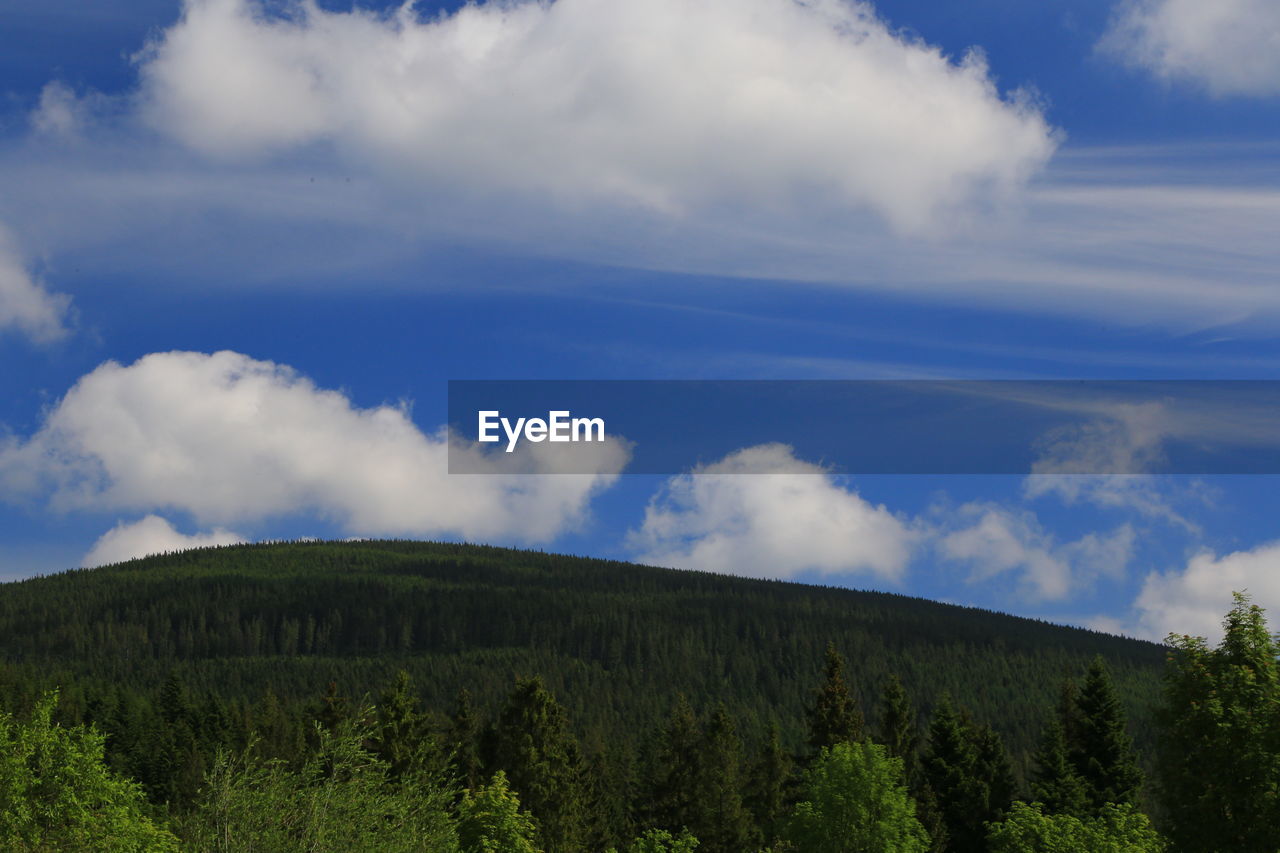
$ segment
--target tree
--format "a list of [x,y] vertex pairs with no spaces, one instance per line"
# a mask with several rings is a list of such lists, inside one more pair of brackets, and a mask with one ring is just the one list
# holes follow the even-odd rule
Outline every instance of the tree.
[[220,751],[207,776],[199,807],[184,823],[184,849],[212,853],[237,853],[246,849],[278,852],[375,850],[386,853],[457,852],[456,826],[449,810],[456,794],[443,778],[412,772],[393,780],[389,765],[364,747],[373,730],[363,721],[372,717],[372,708],[359,708],[357,715],[338,721],[332,732],[317,721],[314,736],[317,746],[295,771],[284,760],[257,758],[252,745],[239,756]]
[[817,688],[814,703],[809,712],[809,745],[813,755],[840,742],[855,742],[862,739],[864,732],[863,714],[844,679],[844,659],[830,642],[826,650],[823,683]]
[[387,763],[392,778],[397,779],[414,769],[429,765],[438,766],[440,762],[438,750],[433,742],[428,718],[418,710],[418,701],[410,689],[411,680],[407,672],[400,670],[393,686],[384,692],[377,706],[377,720],[374,743],[374,752]]
[[803,853],[922,853],[929,849],[929,838],[916,816],[915,804],[902,780],[903,769],[900,759],[890,756],[882,745],[865,742],[850,743],[844,742],[823,750],[805,775],[802,787],[802,798],[786,828],[786,840]]
[[699,846],[699,840],[687,831],[683,831],[677,836],[665,830],[651,829],[634,839],[626,849],[626,853],[694,853]]
[[701,775],[700,760],[702,755],[700,730],[696,716],[684,696],[679,695],[668,721],[659,734],[657,749],[650,768],[647,821],[659,828],[677,832],[698,824],[702,792],[700,788]]
[[537,823],[528,812],[521,811],[518,797],[509,787],[504,773],[498,770],[489,783],[475,791],[465,790],[458,808],[458,831],[461,853],[539,853],[536,843]]
[[40,697],[28,722],[20,723],[9,713],[0,713],[0,848],[13,851],[177,851],[177,838],[146,817],[146,805],[141,788],[135,783],[116,776],[103,764],[104,738],[96,730],[79,726],[67,728],[52,723],[59,695],[54,690]]
[[495,732],[495,754],[498,768],[505,770],[511,786],[539,822],[539,843],[550,853],[566,853],[583,849],[586,834],[584,775],[580,751],[569,726],[566,713],[537,678],[519,680],[500,713]]
[[739,853],[759,845],[759,834],[752,816],[743,803],[744,781],[742,767],[742,748],[733,722],[724,706],[719,706],[708,719],[703,732],[698,778],[699,797],[695,823],[688,827],[697,837],[704,848],[712,853]]
[[781,823],[786,811],[792,764],[790,756],[782,747],[777,721],[771,721],[762,746],[753,766],[749,783],[748,804],[767,842],[771,842],[781,829]]
[[989,728],[979,728],[953,706],[948,696],[944,694],[935,710],[930,726],[928,749],[922,760],[922,770],[949,840],[947,849],[964,853],[982,853],[985,849],[986,823],[1000,819],[1010,803],[1013,785],[1008,760],[999,737]]
[[1052,717],[1046,725],[1038,748],[1034,756],[1035,765],[1031,785],[1032,798],[1043,805],[1046,812],[1055,815],[1068,815],[1078,817],[1088,814],[1088,797],[1085,785],[1076,772],[1070,759],[1062,722]]
[[1168,819],[1167,831],[1176,848],[1192,853],[1223,850],[1273,853],[1280,848],[1280,671],[1277,666],[1280,640],[1268,631],[1263,611],[1239,592],[1224,622],[1225,636],[1217,648],[1211,649],[1204,638],[1171,635],[1163,704],[1156,713],[1161,736],[1158,755],[1159,791]]
[[1162,853],[1166,848],[1165,843],[1152,826],[1148,818],[1131,805],[1108,804],[1101,809],[1099,815],[1083,819],[1067,814],[1046,814],[1039,804],[1031,805],[1016,802],[1005,820],[992,824],[988,838],[990,853],[1131,853]]
[[887,747],[889,754],[903,762],[905,780],[909,785],[914,775],[918,737],[916,715],[900,679],[896,674],[888,678],[883,692],[879,733],[879,741]]
[[1126,727],[1126,716],[1115,690],[1109,671],[1103,659],[1099,656],[1092,661],[1084,682],[1075,698],[1075,709],[1069,752],[1076,773],[1084,784],[1089,812],[1098,815],[1105,804],[1136,804],[1143,778]]
[[481,727],[469,692],[464,687],[457,695],[449,733],[453,752],[453,763],[464,787],[474,791],[481,785],[482,764],[479,749],[481,733]]

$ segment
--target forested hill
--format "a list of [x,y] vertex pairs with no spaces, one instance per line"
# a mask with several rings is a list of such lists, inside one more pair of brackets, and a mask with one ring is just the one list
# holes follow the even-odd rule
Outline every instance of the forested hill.
[[375,695],[405,669],[427,708],[448,712],[459,690],[466,687],[484,712],[494,710],[519,676],[540,675],[566,708],[581,736],[616,740],[640,738],[668,714],[679,692],[698,708],[725,702],[749,742],[776,718],[785,742],[798,745],[829,641],[846,656],[850,681],[874,724],[881,687],[890,673],[899,675],[924,721],[943,690],[1005,736],[1019,775],[1066,676],[1078,676],[1099,653],[1110,665],[1140,746],[1149,740],[1149,707],[1156,694],[1165,652],[1160,645],[897,595],[735,577],[484,546],[396,541],[262,544],[197,550],[0,585],[0,645],[5,659],[4,698],[23,705],[51,681],[62,685],[64,705],[90,705],[107,690],[154,691],[175,672],[193,695],[212,694],[230,703],[259,703],[268,692],[282,703],[314,702],[332,681],[345,696]]

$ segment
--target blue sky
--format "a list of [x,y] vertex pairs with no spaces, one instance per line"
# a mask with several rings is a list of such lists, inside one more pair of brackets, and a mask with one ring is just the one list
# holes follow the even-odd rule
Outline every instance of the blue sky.
[[[0,16],[0,576],[17,578],[154,549],[237,539],[390,535],[470,539],[910,593],[1157,638],[1172,630],[1211,634],[1235,587],[1280,607],[1280,560],[1272,479],[1265,476],[1056,479],[1010,477],[723,476],[748,460],[805,467],[786,436],[709,461],[697,477],[626,476],[625,460],[602,459],[596,476],[452,479],[440,469],[448,379],[1274,379],[1280,371],[1280,58],[1280,12],[1266,0],[1102,2],[929,2],[582,0],[467,7],[211,0],[72,3],[13,0]],[[1159,427],[1120,420],[1112,453],[1160,445]]]

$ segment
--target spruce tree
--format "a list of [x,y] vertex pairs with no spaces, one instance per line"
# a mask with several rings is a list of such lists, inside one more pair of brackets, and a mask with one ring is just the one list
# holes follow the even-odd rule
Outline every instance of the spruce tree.
[[648,801],[643,820],[657,828],[677,833],[685,829],[690,829],[698,823],[701,792],[700,787],[701,734],[697,719],[686,698],[680,694],[668,720],[658,737],[658,748],[653,756],[649,774]]
[[897,674],[888,677],[883,693],[880,718],[879,741],[886,746],[890,755],[903,761],[904,781],[910,783],[914,776],[918,738],[916,714]]
[[998,820],[1007,810],[1012,799],[1013,783],[1008,761],[999,737],[989,727],[978,728],[953,706],[949,697],[944,693],[935,711],[930,726],[928,747],[922,759],[922,772],[931,791],[949,840],[947,849],[959,853],[981,853],[985,850],[986,822]]
[[814,703],[809,712],[809,745],[812,755],[816,756],[822,749],[831,747],[838,743],[860,741],[864,735],[864,724],[863,715],[844,678],[844,660],[833,644],[829,642],[825,656],[823,682],[816,691]]
[[1069,755],[1064,729],[1060,719],[1051,718],[1045,727],[1037,750],[1034,756],[1035,768],[1032,775],[1031,788],[1032,799],[1042,804],[1046,813],[1053,815],[1067,815],[1075,817],[1082,817],[1088,814],[1088,799],[1085,785],[1076,772]]
[[749,785],[748,803],[766,843],[773,843],[781,828],[781,822],[787,811],[792,765],[791,757],[782,746],[777,721],[771,721],[761,748],[753,765]]
[[1075,705],[1076,711],[1069,751],[1076,772],[1085,785],[1088,808],[1093,815],[1100,814],[1104,804],[1136,804],[1142,780],[1130,737],[1126,731],[1126,717],[1104,660],[1099,655],[1093,661],[1076,697]]
[[696,823],[688,828],[699,839],[700,847],[708,853],[735,853],[758,848],[759,834],[752,816],[743,803],[744,779],[742,749],[734,723],[723,704],[709,716],[703,731],[699,772],[699,796]]
[[453,754],[454,767],[460,781],[467,790],[476,791],[482,782],[482,765],[480,753],[481,726],[472,702],[470,693],[464,688],[459,692],[455,701],[454,711],[450,719],[449,739]]
[[570,730],[565,712],[537,678],[519,680],[500,713],[495,730],[495,752],[498,769],[503,769],[522,805],[530,810],[538,822],[540,845],[549,853],[570,853],[583,850],[586,840],[584,773],[578,745]]

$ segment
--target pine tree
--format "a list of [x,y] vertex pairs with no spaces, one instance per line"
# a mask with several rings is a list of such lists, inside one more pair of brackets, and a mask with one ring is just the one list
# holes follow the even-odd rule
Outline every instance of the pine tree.
[[1142,776],[1132,746],[1132,741],[1126,731],[1126,717],[1104,660],[1099,655],[1092,663],[1075,701],[1076,712],[1069,752],[1076,772],[1085,785],[1090,814],[1099,814],[1105,803],[1136,804],[1142,781]]
[[1032,778],[1031,791],[1033,800],[1043,804],[1045,812],[1052,815],[1086,816],[1088,812],[1088,798],[1084,783],[1077,774],[1069,755],[1064,729],[1060,719],[1051,718],[1046,725],[1038,748],[1034,756],[1035,767]]
[[809,712],[809,744],[812,754],[816,756],[821,750],[842,742],[855,742],[861,740],[864,734],[863,714],[844,679],[844,661],[832,642],[826,648],[823,683],[816,691],[814,703]]
[[886,746],[890,755],[902,760],[905,780],[910,783],[914,776],[917,754],[918,735],[915,711],[897,674],[890,676],[886,683],[882,699],[879,741]]
[[583,849],[586,839],[584,772],[578,745],[570,730],[565,712],[537,678],[519,680],[501,712],[495,730],[496,757],[499,768],[505,771],[512,788],[538,821],[540,845],[549,853],[569,853]]
[[710,715],[704,728],[701,746],[702,757],[699,763],[699,795],[696,823],[688,828],[699,840],[701,848],[709,853],[738,853],[758,847],[759,835],[752,816],[743,804],[744,777],[742,766],[742,747],[732,720],[723,705]]

